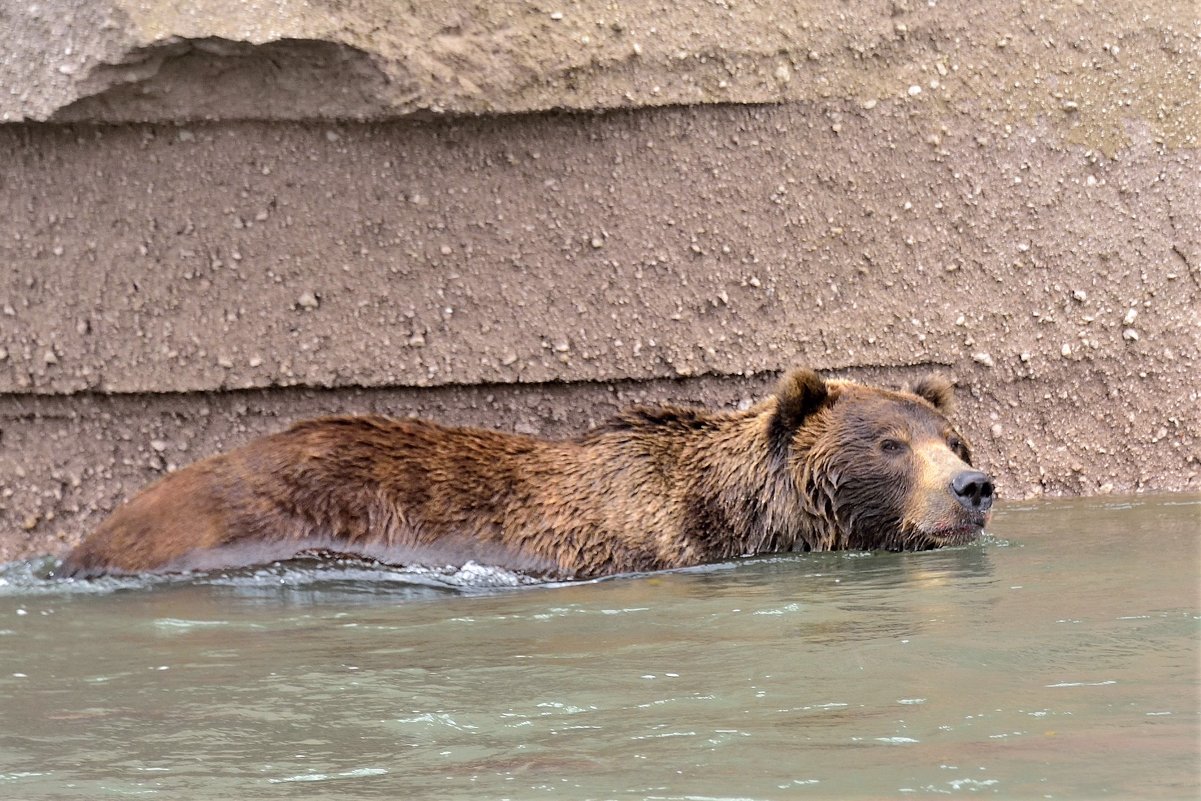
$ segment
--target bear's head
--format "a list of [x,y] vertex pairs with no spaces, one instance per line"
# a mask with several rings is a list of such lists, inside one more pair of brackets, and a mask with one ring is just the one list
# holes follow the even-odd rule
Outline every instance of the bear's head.
[[951,382],[938,376],[927,377],[906,391],[891,391],[844,381],[827,381],[811,370],[796,370],[785,377],[777,392],[772,428],[775,440],[783,446],[787,472],[800,495],[803,512],[816,523],[805,546],[817,549],[848,548],[903,550],[919,550],[966,542],[978,535],[988,521],[995,491],[991,477],[972,467],[970,448],[948,419],[953,394]]

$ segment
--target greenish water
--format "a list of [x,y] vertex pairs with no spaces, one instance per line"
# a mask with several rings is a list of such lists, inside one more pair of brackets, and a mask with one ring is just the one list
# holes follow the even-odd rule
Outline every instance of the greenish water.
[[[801,555],[753,559],[691,571],[553,587],[449,589],[437,577],[400,575],[352,565],[303,565],[189,579],[55,584],[38,578],[45,561],[0,566],[0,799],[166,799],[387,798],[488,799],[780,799],[983,795],[1006,798],[1196,798],[1198,783],[1201,498],[1179,496],[1004,505],[982,544],[928,553]],[[485,573],[454,577],[467,585],[499,580]]]

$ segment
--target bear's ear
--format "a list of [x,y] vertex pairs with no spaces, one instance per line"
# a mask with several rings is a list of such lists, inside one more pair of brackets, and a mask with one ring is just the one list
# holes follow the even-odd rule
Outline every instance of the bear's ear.
[[928,401],[937,410],[945,414],[952,410],[954,399],[953,382],[942,375],[935,374],[923,377],[908,391]]
[[829,388],[824,379],[815,372],[808,369],[798,369],[789,373],[780,381],[775,394],[777,402],[774,421],[778,429],[791,432],[799,428],[806,418],[826,404],[830,397]]

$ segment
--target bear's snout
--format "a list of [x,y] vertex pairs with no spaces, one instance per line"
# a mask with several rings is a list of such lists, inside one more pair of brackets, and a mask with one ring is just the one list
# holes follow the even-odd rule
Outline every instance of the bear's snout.
[[978,535],[989,520],[995,494],[995,486],[991,476],[973,467],[952,451],[942,439],[931,438],[915,447],[914,452],[918,461],[916,487],[906,507],[901,526],[909,538],[905,547],[929,547],[966,542]]
[[994,496],[994,486],[990,477],[981,471],[973,470],[968,470],[956,474],[952,480],[951,487],[959,503],[969,511],[987,514],[991,508]]

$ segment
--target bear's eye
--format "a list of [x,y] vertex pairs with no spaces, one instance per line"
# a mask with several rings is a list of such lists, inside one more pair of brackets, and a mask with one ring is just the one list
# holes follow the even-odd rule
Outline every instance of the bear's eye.
[[880,446],[881,450],[887,453],[898,453],[904,449],[904,444],[896,439],[888,438],[880,441]]
[[971,455],[966,443],[957,435],[952,434],[948,437],[947,442],[948,447],[966,463],[971,464]]

